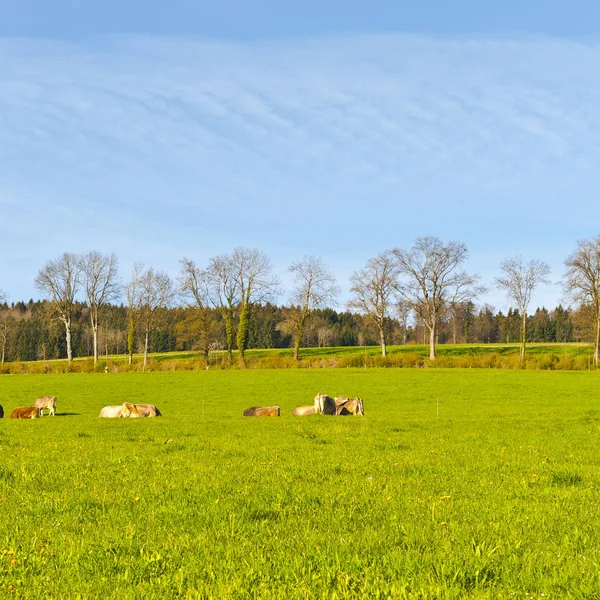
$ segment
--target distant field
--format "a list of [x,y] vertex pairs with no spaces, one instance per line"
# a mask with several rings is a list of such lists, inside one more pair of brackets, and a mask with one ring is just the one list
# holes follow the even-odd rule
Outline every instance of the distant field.
[[[58,395],[57,417],[33,421],[0,420],[0,596],[24,598],[506,598],[598,598],[600,587],[600,443],[600,375],[595,372],[559,372],[459,369],[291,369],[267,370],[0,376],[0,401],[6,413],[44,393]],[[310,403],[317,392],[362,396],[366,417],[290,417],[293,406]],[[141,420],[98,420],[100,407],[128,400],[157,403],[165,417]],[[243,408],[262,404],[281,404],[283,417],[266,419],[242,418]]]
[[[225,351],[214,351],[209,354],[208,369],[229,369],[247,368],[252,369],[297,368],[375,368],[379,367],[418,368],[428,367],[445,368],[485,368],[543,370],[594,370],[592,345],[583,343],[540,343],[527,345],[525,362],[520,361],[518,344],[440,344],[437,348],[438,356],[435,361],[429,360],[429,347],[424,345],[389,346],[387,356],[382,358],[380,346],[358,347],[330,347],[301,349],[299,362],[293,359],[293,349],[256,349],[247,351],[245,364],[241,365],[237,351],[233,353],[233,360],[228,362]],[[0,374],[82,372],[103,372],[107,367],[110,372],[118,372],[142,370],[143,356],[134,354],[132,366],[128,364],[128,357],[124,355],[110,355],[106,357],[101,356],[96,366],[90,357],[75,358],[70,366],[66,360],[56,360],[6,363],[0,367]],[[150,353],[146,370],[205,370],[207,366],[204,356],[197,352]]]

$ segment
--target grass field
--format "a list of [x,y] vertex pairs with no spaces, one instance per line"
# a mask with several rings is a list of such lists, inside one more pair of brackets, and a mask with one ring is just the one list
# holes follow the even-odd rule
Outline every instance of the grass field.
[[[296,368],[377,368],[381,367],[398,368],[489,368],[533,370],[596,370],[593,361],[593,347],[589,344],[577,342],[565,344],[555,343],[528,343],[524,362],[519,357],[520,345],[515,343],[497,344],[441,344],[437,346],[437,357],[434,362],[429,359],[429,346],[419,345],[387,346],[387,357],[382,357],[380,346],[360,346],[308,348],[301,349],[299,362],[293,359],[293,348],[247,350],[245,364],[240,363],[238,351],[233,351],[233,360],[229,362],[225,351],[211,351],[208,361],[209,369],[233,370],[242,368],[257,369]],[[127,355],[100,356],[96,365],[91,357],[76,357],[70,365],[66,359],[21,362],[7,362],[0,366],[0,374],[48,374],[92,372],[104,372],[107,367],[110,373],[138,371],[175,370],[205,370],[207,363],[203,355],[197,351],[150,353],[148,365],[144,369],[142,354],[134,355],[131,366]]]
[[[0,597],[33,598],[573,598],[600,598],[600,374],[592,371],[521,371],[478,369],[294,369],[288,370],[217,371],[0,376],[0,402],[8,415],[15,406],[31,404],[37,395],[57,395],[57,417],[0,423]],[[316,392],[363,397],[366,417],[290,417],[293,406],[311,403]],[[125,401],[156,402],[164,416],[157,419],[98,420],[100,407]],[[282,418],[256,419],[241,417],[244,407],[280,403]]]

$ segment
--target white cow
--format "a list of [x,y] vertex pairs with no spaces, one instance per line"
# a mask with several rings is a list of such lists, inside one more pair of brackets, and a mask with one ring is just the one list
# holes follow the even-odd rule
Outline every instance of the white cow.
[[315,406],[311,405],[309,406],[301,406],[294,408],[292,412],[292,416],[305,416],[315,414],[316,411]]
[[57,400],[55,396],[45,396],[36,398],[34,406],[40,409],[40,416],[43,416],[45,408],[49,410],[49,416],[55,416],[56,404]]
[[106,418],[118,418],[123,417],[123,405],[109,405],[111,406],[106,406],[100,411],[99,417]]

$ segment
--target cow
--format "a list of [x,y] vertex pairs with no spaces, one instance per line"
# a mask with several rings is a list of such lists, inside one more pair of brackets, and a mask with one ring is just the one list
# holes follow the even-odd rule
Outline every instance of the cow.
[[160,411],[155,405],[147,404],[134,404],[126,402],[122,405],[123,413],[123,417],[130,418],[153,417],[162,416]]
[[316,413],[316,409],[314,405],[309,405],[311,406],[300,406],[295,408],[292,412],[292,416],[302,416],[311,415]]
[[330,415],[336,415],[336,405],[334,399],[325,394],[318,393],[314,400],[315,413],[319,414]]
[[103,407],[98,417],[107,418],[119,418],[123,417],[123,405],[111,405]]
[[361,398],[357,397],[358,398],[347,399],[343,402],[337,404],[336,415],[341,416],[353,415],[358,416],[364,416],[364,409],[363,402]]
[[40,417],[40,409],[34,406],[32,407],[18,407],[13,410],[11,414],[11,419],[34,419]]
[[3,418],[4,416],[4,410],[2,406],[0,404],[0,418]]
[[261,407],[252,407],[248,408],[243,412],[243,416],[258,416],[256,417],[265,416],[269,416],[267,417],[276,416],[281,416],[281,411],[280,406],[265,406]]
[[34,405],[39,408],[41,412],[39,416],[44,416],[44,409],[49,409],[49,416],[55,416],[56,404],[56,400],[57,400],[55,396],[44,396],[36,399]]

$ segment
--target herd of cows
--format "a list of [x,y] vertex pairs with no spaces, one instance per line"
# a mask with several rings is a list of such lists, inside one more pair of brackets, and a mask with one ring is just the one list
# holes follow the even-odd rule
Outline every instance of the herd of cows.
[[[160,410],[156,406],[148,404],[135,404],[126,402],[122,405],[104,407],[101,411],[99,417],[108,418],[117,418],[124,417],[129,418],[152,417],[161,416]],[[13,410],[11,414],[11,419],[33,419],[42,417],[44,414],[44,410],[48,410],[50,416],[55,416],[57,398],[54,396],[44,396],[36,399],[34,405],[30,407],[18,407]],[[0,404],[0,418],[4,418],[4,409]]]
[[[314,414],[321,414],[335,416],[344,416],[349,415],[364,416],[364,406],[361,398],[357,398],[337,397],[333,398],[325,394],[320,393],[315,396],[313,405],[300,406],[295,408],[292,412],[292,416],[304,416]],[[281,416],[281,409],[279,405],[273,406],[250,407],[244,411],[243,416]]]
[[[332,397],[320,393],[315,396],[313,405],[301,406],[295,408],[292,412],[292,416],[304,416],[314,414],[321,414],[335,416],[355,415],[364,417],[364,406],[361,398]],[[134,418],[162,416],[160,411],[155,405],[147,404],[135,404],[127,402],[121,405],[104,406],[98,416],[104,418]],[[36,399],[34,405],[30,407],[16,407],[11,414],[11,419],[31,419],[43,417],[45,409],[49,411],[49,416],[54,416],[56,411],[56,396],[43,396]],[[262,406],[249,408],[244,411],[243,416],[281,416],[281,406]],[[0,404],[0,418],[4,417],[4,409]]]
[[[56,396],[44,396],[36,399],[34,405],[30,407],[18,407],[13,410],[10,417],[14,419],[24,418],[28,419],[33,418],[38,418],[43,416],[45,408],[49,411],[49,415],[54,416],[56,409]],[[4,409],[0,404],[0,418],[4,418]]]

